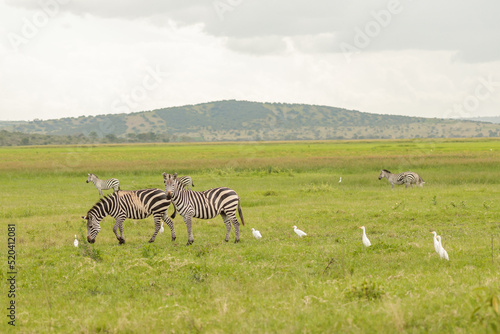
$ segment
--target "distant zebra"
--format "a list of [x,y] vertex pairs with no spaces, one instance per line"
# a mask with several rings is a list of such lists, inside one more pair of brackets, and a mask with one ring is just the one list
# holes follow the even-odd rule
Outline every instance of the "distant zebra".
[[98,189],[100,196],[103,196],[102,190],[107,190],[113,188],[114,192],[120,190],[119,180],[115,178],[113,178],[106,180],[102,180],[98,178],[95,174],[90,173],[88,176],[87,183],[92,182],[93,182],[97,189]]
[[[126,218],[137,219],[144,219],[153,214],[155,225],[155,231],[149,242],[153,243],[160,229],[162,219],[168,225],[171,232],[173,242],[176,238],[173,222],[169,218],[167,214],[167,210],[172,200],[166,198],[165,191],[158,189],[142,189],[144,190],[126,191],[121,191],[115,192],[103,198],[93,206],[84,218],[87,222],[87,239],[89,243],[94,243],[97,235],[100,230],[100,221],[109,215],[116,219],[113,230],[120,244],[126,243],[123,234],[123,223]],[[116,232],[120,229],[120,235]]]
[[[100,230],[100,221],[110,214],[116,220],[113,230],[120,244],[124,244],[123,231],[123,223],[126,218],[137,219],[144,219],[153,214],[155,225],[155,231],[149,242],[154,242],[157,235],[161,227],[161,219],[169,226],[173,242],[176,238],[173,222],[168,217],[167,210],[172,200],[167,200],[165,192],[160,189],[143,189],[145,190],[126,191],[120,190],[103,198],[91,208],[83,219],[87,220],[87,239],[89,243],[94,243],[96,237]],[[194,186],[191,177],[187,176],[179,177],[180,184],[185,187],[190,185]],[[118,228],[120,231],[120,237],[117,233]]]
[[179,183],[180,183],[186,187],[187,188],[189,188],[189,186],[193,187],[195,186],[193,182],[191,177],[189,176],[182,176],[177,179]]
[[381,172],[378,178],[380,180],[385,177],[390,183],[393,189],[395,184],[400,185],[405,184],[406,189],[409,184],[412,188],[414,183],[418,185],[423,188],[424,181],[417,173],[411,172],[405,172],[397,174],[393,174],[384,168]]
[[244,221],[240,203],[240,198],[234,190],[223,187],[211,189],[205,191],[199,192],[187,189],[179,186],[179,182],[177,178],[177,174],[174,175],[163,173],[165,188],[166,198],[171,200],[175,208],[183,218],[187,227],[188,237],[187,245],[193,244],[194,240],[192,229],[192,218],[209,219],[213,218],[220,214],[226,226],[226,234],[225,241],[228,242],[231,229],[231,222],[235,228],[235,243],[239,242],[239,223],[236,216],[237,209],[243,226]]

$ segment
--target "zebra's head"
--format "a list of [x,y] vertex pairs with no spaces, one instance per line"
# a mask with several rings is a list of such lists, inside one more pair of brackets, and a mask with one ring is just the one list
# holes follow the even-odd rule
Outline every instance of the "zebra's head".
[[177,175],[177,173],[172,174],[174,175],[163,173],[163,177],[165,186],[166,197],[169,201],[174,195],[174,192],[176,188],[177,180],[176,181]]
[[87,221],[87,239],[89,243],[94,243],[97,235],[101,229],[99,220],[93,215],[89,212],[85,217],[81,217]]
[[378,178],[380,180],[385,177],[387,177],[387,174],[391,174],[389,173],[391,172],[385,169],[383,170],[381,170],[381,172]]
[[88,175],[88,179],[87,177],[86,183],[88,183],[92,181],[92,179],[96,178],[96,175],[95,175],[91,173],[89,174]]

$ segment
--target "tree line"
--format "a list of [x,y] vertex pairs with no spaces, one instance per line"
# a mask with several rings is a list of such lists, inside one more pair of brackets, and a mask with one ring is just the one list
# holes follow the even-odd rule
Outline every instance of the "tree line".
[[96,132],[92,132],[87,136],[82,134],[70,135],[56,135],[30,134],[19,132],[12,132],[4,130],[0,130],[0,146],[16,146],[39,145],[69,145],[92,144],[128,143],[176,142],[184,142],[193,141],[193,139],[187,136],[180,136],[165,134],[160,134],[151,132],[141,133],[128,133],[123,139],[113,134],[109,134],[103,137],[99,137]]

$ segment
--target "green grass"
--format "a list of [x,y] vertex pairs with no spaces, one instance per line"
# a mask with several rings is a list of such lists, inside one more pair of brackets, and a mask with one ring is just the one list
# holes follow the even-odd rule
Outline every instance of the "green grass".
[[[154,332],[176,333],[197,332],[219,333],[304,332],[310,333],[409,332],[494,332],[500,329],[497,299],[500,295],[500,142],[492,140],[458,140],[414,141],[382,141],[202,144],[0,148],[1,239],[7,254],[7,223],[16,224],[17,276],[17,331],[22,333],[43,332],[77,333]],[[174,219],[178,239],[171,243],[168,228],[151,244],[147,243],[154,230],[152,218],[137,221],[129,220],[124,223],[126,244],[120,247],[112,231],[113,218],[107,217],[94,245],[85,242],[86,228],[81,218],[98,199],[98,192],[92,184],[86,184],[87,173],[93,172],[103,178],[118,177],[123,189],[163,188],[162,175],[164,171],[192,175],[196,191],[218,186],[229,186],[240,194],[246,224],[240,231],[241,243],[224,242],[225,228],[220,217],[208,221],[195,220],[193,227],[195,243],[187,248],[187,231],[181,217]],[[401,186],[392,190],[387,180],[377,180],[381,168],[397,172],[407,170],[418,172],[426,182],[424,188],[405,189]],[[432,235],[434,229],[442,236],[450,261],[441,261],[434,251]],[[361,224],[366,227],[372,246],[366,249],[361,243]],[[251,227],[258,229],[264,237],[260,241],[252,238]],[[300,239],[293,231],[294,224],[309,235]],[[5,307],[1,332],[9,330]],[[0,279],[7,281],[6,255]],[[72,247],[75,233],[80,241],[79,249]],[[2,296],[2,306],[9,302],[6,291]]]

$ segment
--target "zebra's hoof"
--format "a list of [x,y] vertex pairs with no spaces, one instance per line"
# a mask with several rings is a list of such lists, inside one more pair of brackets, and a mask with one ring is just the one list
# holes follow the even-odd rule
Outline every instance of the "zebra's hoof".
[[119,244],[121,245],[125,243],[125,239],[121,238],[120,240],[119,238]]
[[188,241],[186,245],[189,246],[195,241]]
[[176,239],[176,237],[172,237],[172,241],[175,241]]
[[234,244],[235,243],[239,243],[239,239],[235,240]]
[[149,243],[153,243],[154,241],[154,239],[151,239],[147,242]]

